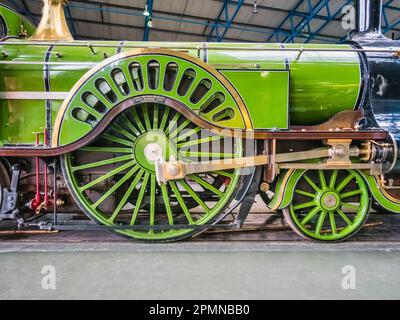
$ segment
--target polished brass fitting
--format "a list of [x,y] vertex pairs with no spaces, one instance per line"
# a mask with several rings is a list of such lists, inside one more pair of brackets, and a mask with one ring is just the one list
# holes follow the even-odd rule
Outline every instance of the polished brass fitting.
[[30,40],[35,41],[74,41],[73,37],[71,34],[66,21],[64,7],[64,5],[69,2],[66,0],[43,0],[44,4],[42,14],[42,18],[40,22],[38,27],[35,32],[31,37]]
[[264,183],[263,181],[260,185],[260,191],[264,192],[268,192],[270,190],[270,186],[269,183],[264,181]]
[[372,143],[369,141],[365,141],[367,142],[362,143],[360,149],[360,160],[362,161],[366,161],[366,162],[370,160],[371,159],[372,151]]
[[61,199],[57,199],[56,201],[56,205],[59,206],[64,206],[65,205],[65,201]]

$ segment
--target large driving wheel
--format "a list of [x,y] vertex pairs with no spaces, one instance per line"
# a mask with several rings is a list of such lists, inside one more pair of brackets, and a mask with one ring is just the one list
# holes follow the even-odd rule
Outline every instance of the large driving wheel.
[[348,238],[355,234],[362,226],[367,219],[370,207],[370,200],[367,186],[361,175],[357,172],[353,170],[334,170],[330,171],[314,170],[309,170],[303,172],[295,187],[295,193],[291,205],[282,211],[286,220],[293,230],[301,236],[310,239],[324,241],[340,241]]
[[[238,138],[223,137],[201,129],[174,109],[162,104],[148,103],[128,109],[114,119],[109,127],[96,141],[85,147],[66,155],[62,159],[62,166],[64,174],[74,198],[84,212],[97,222],[109,226],[148,226],[143,230],[117,230],[121,234],[138,239],[153,241],[162,241],[175,240],[194,235],[202,230],[189,228],[191,225],[208,226],[222,218],[229,210],[229,206],[235,197],[242,180],[239,170],[230,170],[190,175],[180,181],[171,181],[164,185],[158,185],[155,173],[155,160],[161,156],[167,160],[171,158],[179,159],[186,162],[239,157],[243,155],[242,140]],[[170,226],[186,226],[185,229],[174,229]]]

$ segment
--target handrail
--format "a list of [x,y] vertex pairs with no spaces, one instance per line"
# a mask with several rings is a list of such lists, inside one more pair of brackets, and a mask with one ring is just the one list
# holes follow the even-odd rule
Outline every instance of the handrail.
[[[67,42],[44,42],[12,41],[0,41],[0,46],[20,45],[39,46],[49,46],[72,47],[86,47],[92,50],[92,48],[119,48],[117,47],[136,49],[146,48],[153,49],[163,49],[186,50],[195,50],[199,51],[214,50],[248,51],[276,51],[299,52],[352,52],[391,53],[398,54],[400,49],[388,48],[390,49],[358,48],[316,48],[298,47],[300,48],[270,47],[266,48],[262,47],[251,47],[247,46],[227,47],[222,45],[209,47],[206,42],[200,46],[175,46],[158,44],[156,45],[142,45],[120,44],[117,42],[114,44],[104,43],[82,42],[75,41],[71,43]],[[262,45],[262,43],[254,43],[254,45]]]
[[55,62],[35,61],[0,61],[0,65],[46,65],[53,66],[51,65],[60,66],[84,66],[91,67],[96,65],[101,62]]

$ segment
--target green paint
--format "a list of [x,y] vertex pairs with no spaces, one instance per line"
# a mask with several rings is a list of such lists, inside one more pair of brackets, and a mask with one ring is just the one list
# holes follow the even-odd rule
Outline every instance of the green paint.
[[[279,175],[276,187],[276,192],[270,203],[268,205],[269,208],[273,208],[277,206],[280,210],[289,206],[292,200],[295,186],[300,178],[304,170],[296,170],[294,171],[286,171]],[[280,190],[284,189],[282,199],[280,199]],[[287,178],[286,184],[283,182]]]
[[[258,44],[254,43],[250,44],[246,43],[239,44],[227,43],[222,44],[222,48],[220,43],[207,43],[205,47],[210,48],[220,47],[221,49],[211,49],[207,51],[207,62],[218,69],[256,69],[279,70],[286,70],[284,55],[278,51],[264,51],[259,49],[268,49],[272,48],[276,49],[280,49],[280,44]],[[249,51],[245,50],[229,50],[233,47],[243,47],[256,50]]]
[[[110,226],[123,224],[155,226],[160,225],[186,225],[187,229],[174,230],[167,227],[163,230],[123,231],[118,232],[129,237],[143,240],[160,241],[173,241],[192,235],[196,230],[190,229],[190,225],[208,225],[218,218],[225,208],[232,200],[241,180],[240,169],[233,171],[218,173],[218,176],[231,178],[224,184],[216,184],[219,178],[213,182],[203,174],[193,174],[185,180],[171,181],[163,186],[158,186],[154,170],[154,163],[149,162],[143,153],[147,146],[152,143],[164,143],[163,156],[168,156],[167,148],[172,149],[173,143],[169,130],[164,133],[151,115],[155,112],[161,117],[168,113],[168,120],[174,119],[177,112],[164,105],[157,104],[151,105],[147,104],[144,113],[148,113],[149,125],[145,124],[145,115],[138,118],[133,117],[133,109],[129,109],[115,119],[110,129],[91,145],[64,156],[62,160],[64,173],[70,184],[71,191],[76,201],[89,216],[99,223]],[[241,139],[233,139],[235,147],[233,157],[243,156],[242,143]],[[192,122],[188,125],[193,134],[186,137],[185,141],[195,141],[197,136],[196,126]],[[82,177],[88,169],[101,173],[94,174],[92,180],[88,181]],[[126,140],[130,140],[133,147],[132,154],[125,154],[130,151],[121,144]],[[110,199],[116,199],[112,210],[101,207]],[[89,159],[94,155],[99,156],[103,153],[104,160],[94,161]],[[108,183],[110,187],[103,190],[97,189],[101,183]],[[139,129],[139,120],[144,132],[138,136],[133,133]],[[122,215],[123,209],[128,203],[134,208],[124,210],[127,218]],[[201,143],[191,146],[201,150]],[[94,195],[90,190],[98,190],[98,196]],[[107,142],[110,136],[119,139]],[[129,132],[129,136],[122,132],[121,128]],[[182,158],[183,162],[189,162],[190,158]],[[220,153],[220,158],[224,158],[224,153]],[[73,165],[76,160],[80,165]],[[107,169],[111,164],[113,169]],[[177,152],[181,149],[177,145]],[[111,152],[114,147],[116,152]]]
[[[42,132],[46,125],[46,103],[42,100],[0,100],[0,107],[3,124],[0,129],[0,137],[2,142],[6,144],[34,144],[35,140],[34,132]],[[43,77],[43,60],[48,48],[40,46],[34,47],[27,45],[25,46],[10,46],[5,49],[8,54],[8,58],[2,58],[11,61],[31,61],[38,62],[38,65],[0,65],[0,91],[37,91],[41,92],[45,91],[45,85]]]
[[[132,138],[136,140],[133,148],[136,162],[144,169],[153,173],[155,172],[155,161],[150,159],[146,156],[146,152],[148,153],[151,151],[157,151],[158,147],[162,151],[160,155],[165,159],[170,159],[170,156],[174,156],[177,160],[178,156],[172,144],[162,131],[148,131],[137,138]],[[146,150],[146,148],[150,143],[154,148],[151,150]]]
[[[324,241],[337,241],[342,240],[356,233],[365,221],[369,211],[370,204],[368,188],[363,178],[358,172],[351,170],[342,171],[345,175],[337,182],[338,170],[324,171],[320,170],[317,175],[315,170],[308,170],[302,172],[301,176],[294,187],[296,192],[300,197],[294,197],[289,208],[290,215],[287,215],[291,221],[291,225],[299,232],[309,238]],[[350,209],[355,212],[352,214],[345,213],[344,209]],[[312,191],[308,192],[304,191],[305,188]],[[340,222],[341,227],[337,228]],[[355,185],[350,185],[352,181]]]
[[8,33],[4,36],[10,36],[19,37],[21,33],[21,25],[26,32],[28,36],[31,36],[34,32],[36,28],[32,22],[27,19],[10,8],[9,8],[2,4],[0,4],[0,16],[4,22]]
[[[206,52],[195,47],[203,47],[203,43],[157,43],[127,42],[126,44],[146,47],[151,46],[183,48],[192,46],[187,52],[194,57],[207,58],[210,65],[218,69],[234,84],[245,101],[252,121],[257,129],[286,128],[283,104],[287,87],[287,79],[279,71],[286,71],[286,59],[290,70],[289,113],[291,124],[303,125],[321,123],[338,112],[354,108],[358,95],[360,84],[359,60],[356,53],[346,52],[304,52],[297,61],[297,52],[252,50],[252,48],[280,48],[277,44],[246,44],[249,50],[228,50],[237,44],[207,44],[208,47],[221,46],[227,49],[210,50]],[[105,103],[108,110],[125,99],[143,94],[161,95],[179,101],[206,120],[224,127],[235,128],[244,128],[243,120],[231,96],[221,84],[204,70],[185,60],[158,55],[137,57],[137,62],[144,66],[152,59],[158,60],[161,67],[158,76],[160,85],[155,89],[149,89],[147,70],[143,72],[144,90],[132,90],[133,82],[127,78],[130,92],[127,96],[121,94],[115,83],[111,79],[110,70],[118,65],[127,74],[127,59],[119,61],[117,65],[107,67],[100,71],[84,85],[88,91],[97,92],[93,82],[98,77],[105,77],[117,98],[117,103]],[[26,46],[5,46],[0,49],[7,51],[9,57],[0,57],[4,61],[35,61],[40,63],[36,66],[18,65],[0,65],[0,84],[1,91],[45,91],[43,62],[49,46],[30,46],[28,40]],[[27,100],[22,102],[0,101],[2,118],[7,120],[0,130],[0,141],[4,144],[33,143],[32,132],[37,131],[46,126],[45,112],[46,102],[42,100]],[[116,55],[120,42],[92,42],[95,54],[87,47],[63,47],[55,45],[50,56],[50,62],[80,62],[98,64],[107,58]],[[54,65],[49,67],[50,79],[50,90],[54,92],[69,92],[72,88],[91,67],[80,65]],[[60,142],[66,144],[73,142],[87,134],[93,128],[93,124],[76,123],[67,112]],[[178,65],[177,81],[172,90],[167,91],[162,88],[166,64],[174,60]],[[187,68],[194,68],[196,76],[189,91],[182,96],[177,93],[178,82]],[[201,107],[214,93],[222,91],[226,98],[222,106],[218,107],[206,114],[200,112]],[[193,103],[189,100],[194,89],[204,79],[210,79],[212,88],[199,103]],[[51,103],[52,124],[55,120],[62,102],[54,99]],[[304,45],[305,48],[348,49],[350,46],[312,45]],[[29,123],[23,120],[13,123],[11,110],[15,110],[15,103],[18,103],[18,119],[30,119]],[[76,95],[73,105],[82,105],[81,96]],[[96,48],[97,44],[111,44],[112,48]],[[268,78],[261,78],[265,70],[270,70]],[[124,47],[121,52],[136,50]],[[239,72],[241,76],[234,76],[234,72]],[[265,109],[273,111],[265,113]],[[286,45],[290,47],[301,45]]]
[[[326,52],[303,52],[299,59],[296,60],[298,53],[286,53],[289,60],[291,77],[290,78],[290,113],[292,125],[311,125],[320,123],[328,119],[340,111],[355,109],[359,93],[361,80],[361,75],[359,59],[356,52]],[[351,46],[335,45],[311,45],[289,44],[284,47],[291,48],[300,48],[302,47],[318,49],[351,49]]]
[[[226,49],[216,50],[209,50],[208,59],[209,63],[220,69],[251,69],[286,70],[285,59],[287,60],[290,71],[290,117],[292,125],[311,125],[323,122],[339,112],[355,108],[359,93],[361,80],[360,62],[356,52],[303,52],[298,58],[299,52],[250,50],[252,48],[280,48],[277,44],[223,44]],[[300,44],[284,44],[285,48],[326,49],[352,49],[349,45]],[[228,50],[230,46],[246,46],[250,51]],[[260,90],[256,87],[251,89],[246,95],[255,94]],[[220,44],[209,44],[210,48]]]
[[388,197],[383,193],[381,188],[378,183],[377,178],[377,177],[369,175],[367,172],[364,172],[360,171],[367,183],[370,191],[374,198],[381,207],[385,209],[394,213],[400,213],[400,201],[395,201],[395,199],[391,199]]
[[259,71],[223,70],[222,73],[232,84],[240,94],[247,107],[252,119],[254,129],[288,129],[289,107],[289,72],[285,71]]
[[[106,57],[110,57],[116,54],[116,48],[102,48],[96,49],[96,54],[92,53],[89,48],[73,47],[67,47],[57,46],[56,44],[52,51],[49,61],[52,62],[63,62],[70,63],[79,62],[92,63],[95,65],[102,62]],[[50,87],[52,92],[69,92],[71,89],[91,67],[89,66],[65,66],[55,65],[49,67],[50,79]],[[57,116],[60,106],[61,108],[62,101],[53,100],[51,104],[52,106],[52,120],[53,126]],[[114,42],[110,42],[106,41],[103,43],[108,43],[118,45]]]
[[[99,113],[87,106],[83,100],[84,95],[87,91],[91,93],[101,100],[108,113],[115,106],[129,98],[147,95],[156,95],[162,97],[168,97],[182,103],[190,109],[199,114],[199,116],[211,122],[219,125],[223,127],[236,128],[244,128],[244,124],[241,113],[233,98],[232,94],[215,78],[208,72],[193,63],[177,57],[161,55],[142,55],[123,58],[108,65],[91,76],[79,90],[75,94],[65,112],[59,138],[59,144],[64,145],[69,144],[81,138],[90,132],[94,126],[100,122],[104,115]],[[179,68],[178,75],[173,85],[173,89],[169,91],[165,90],[164,84],[165,67],[171,63],[176,63]],[[152,88],[149,83],[150,79],[147,67],[151,61],[156,61],[160,64],[159,73],[160,83],[156,88]],[[117,69],[122,70],[125,76],[126,84],[129,89],[129,94],[123,95],[117,88],[111,75]],[[208,79],[212,84],[210,90],[198,101],[193,101],[191,98],[202,79]],[[109,101],[99,90],[95,84],[101,79],[107,81],[115,97],[115,101]],[[195,70],[195,76],[191,84],[184,94],[180,93],[179,88],[185,72],[190,69]],[[130,67],[132,63],[137,63],[141,68],[143,87],[139,89],[135,84]],[[82,108],[94,117],[92,122],[77,119],[74,115],[75,108]],[[213,98],[215,94],[222,94],[224,98],[220,105],[213,109],[208,109],[202,108],[208,105]],[[146,130],[150,129],[148,117],[143,124]],[[226,115],[224,112],[225,110],[230,111]],[[225,115],[229,116],[224,119]]]

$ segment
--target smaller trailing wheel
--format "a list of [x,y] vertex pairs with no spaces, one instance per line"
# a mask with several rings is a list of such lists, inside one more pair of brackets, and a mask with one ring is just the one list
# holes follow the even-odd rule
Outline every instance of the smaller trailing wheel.
[[356,233],[362,226],[367,219],[370,207],[370,200],[367,186],[360,174],[352,170],[334,170],[330,171],[314,170],[307,170],[302,173],[295,187],[293,199],[291,205],[283,210],[283,213],[287,222],[297,234],[305,238],[323,241],[340,241],[350,237]]

